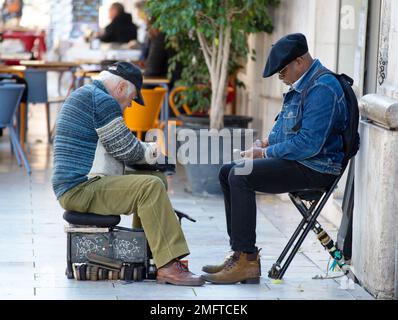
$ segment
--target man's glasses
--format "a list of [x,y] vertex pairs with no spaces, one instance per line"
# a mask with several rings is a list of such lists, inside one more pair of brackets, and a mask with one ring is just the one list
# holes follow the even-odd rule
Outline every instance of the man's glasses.
[[285,73],[286,69],[287,71],[288,66],[289,65],[286,66],[281,70],[279,72],[280,75],[284,73]]

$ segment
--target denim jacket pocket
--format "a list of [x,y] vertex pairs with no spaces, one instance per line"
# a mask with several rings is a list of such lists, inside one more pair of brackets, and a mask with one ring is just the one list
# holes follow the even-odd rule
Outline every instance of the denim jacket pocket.
[[297,104],[286,105],[284,112],[283,113],[283,123],[282,125],[284,134],[293,134],[297,133],[293,130],[293,128],[296,124],[298,120],[298,111],[299,105]]

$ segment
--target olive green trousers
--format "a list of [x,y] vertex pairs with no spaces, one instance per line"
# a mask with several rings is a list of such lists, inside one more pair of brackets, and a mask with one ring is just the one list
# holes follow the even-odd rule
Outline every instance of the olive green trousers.
[[166,187],[167,182],[163,173],[135,171],[123,176],[115,176],[95,177],[73,188],[60,197],[59,201],[61,206],[66,210],[81,212],[88,212],[103,215],[133,215],[133,228],[143,228],[156,265],[159,269],[172,260],[185,257],[190,253],[183,233],[168,196]]

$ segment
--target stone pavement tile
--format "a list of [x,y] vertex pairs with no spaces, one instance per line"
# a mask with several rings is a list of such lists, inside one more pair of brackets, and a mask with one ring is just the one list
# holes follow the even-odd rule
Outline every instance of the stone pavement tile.
[[29,200],[24,201],[22,200],[15,200],[15,204],[11,204],[10,201],[10,199],[6,199],[2,201],[0,201],[0,203],[1,211],[5,213],[9,212],[13,212],[13,210],[16,210],[21,211],[27,214],[29,214],[31,211],[31,207],[29,201]]
[[27,239],[31,239],[27,243],[31,242],[32,234],[33,236],[33,231],[31,226],[27,224],[25,225],[17,226],[10,224],[6,224],[8,225],[3,225],[0,229],[0,233],[3,238],[5,241],[0,244],[1,248],[7,246],[7,243],[12,244],[20,244],[21,242],[25,244]]
[[0,262],[28,262],[33,261],[33,252],[32,247],[31,245],[23,244],[2,244],[4,243],[0,244]]
[[[198,243],[197,244],[189,246],[191,254],[187,258],[189,261],[190,265],[195,264],[201,267],[205,264],[218,264],[225,260],[223,259],[230,253],[230,249],[226,244],[213,244],[215,245],[205,247]],[[187,244],[190,244],[189,240]]]
[[50,247],[36,246],[33,248],[34,260],[36,261],[45,260],[43,261],[54,260],[61,260],[65,259],[66,262],[66,249],[64,246],[60,247]]
[[[205,248],[214,244],[218,243],[222,245],[223,244],[228,244],[228,241],[226,237],[222,237],[216,235],[208,234],[202,235],[204,234],[197,234],[197,232],[194,233],[196,234],[190,234],[185,230],[184,229],[184,233],[188,242],[188,244],[191,243],[195,243],[195,245],[199,245],[204,247]],[[221,237],[221,241],[220,240]]]
[[351,288],[351,289],[347,291],[352,295],[354,299],[359,300],[374,300],[374,297],[368,292],[358,285],[356,284],[354,288]]
[[6,262],[0,262],[0,288],[4,289],[4,287],[11,286],[22,285],[25,287],[31,285],[34,279],[34,273],[33,262],[16,262],[8,261]]
[[64,225],[62,224],[36,224],[32,226],[33,232],[36,235],[41,235],[39,234],[48,235],[59,235],[64,233]]
[[5,288],[0,288],[0,300],[31,300],[35,299],[34,291],[33,287],[22,288],[18,286],[9,286]]
[[47,236],[43,234],[34,234],[32,238],[33,246],[33,248],[41,246],[42,247],[53,248],[57,247],[60,251],[61,249],[66,250],[66,236],[63,235],[65,234],[54,234]]
[[15,229],[28,228],[32,227],[30,226],[33,222],[33,215],[29,213],[16,213],[12,211],[8,213],[0,214],[0,228],[3,230],[1,231],[6,230],[11,228]]
[[11,293],[16,294],[15,290],[21,290],[17,292],[20,292],[24,291],[28,292],[33,288],[34,280],[33,267],[33,263],[20,263],[8,262],[6,263],[0,263],[0,300],[7,292],[11,294]]
[[60,249],[65,249],[66,251],[66,245],[67,241],[66,238],[66,234],[62,233],[63,234],[52,235],[54,236],[49,237],[44,234],[40,234],[36,235],[33,236],[33,247],[41,247],[54,248],[56,247]]
[[313,280],[295,281],[293,282],[286,279],[284,281],[282,284],[273,284],[267,278],[267,284],[270,288],[270,292],[275,296],[281,299],[334,299],[338,300],[341,299],[348,300],[353,299],[352,295],[350,294],[350,290],[346,290],[339,288],[339,284],[332,280],[328,280],[325,282]]
[[35,225],[38,224],[51,224],[66,225],[66,223],[63,219],[63,210],[60,210],[56,209],[58,210],[41,211],[37,210],[33,210],[33,212],[34,218],[32,223]]
[[113,281],[79,281],[72,279],[68,279],[64,274],[48,272],[49,273],[34,273],[34,281],[33,286],[36,288],[80,288],[89,290],[114,290]]

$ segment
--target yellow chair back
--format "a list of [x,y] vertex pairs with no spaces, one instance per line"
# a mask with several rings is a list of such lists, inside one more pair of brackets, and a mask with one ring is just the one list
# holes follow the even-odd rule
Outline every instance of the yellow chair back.
[[125,109],[124,114],[124,119],[127,126],[131,131],[137,132],[137,137],[142,140],[142,132],[144,132],[157,127],[159,115],[166,95],[166,89],[160,87],[153,89],[143,89],[141,90],[145,104],[145,106],[142,106],[133,101],[131,107]]

